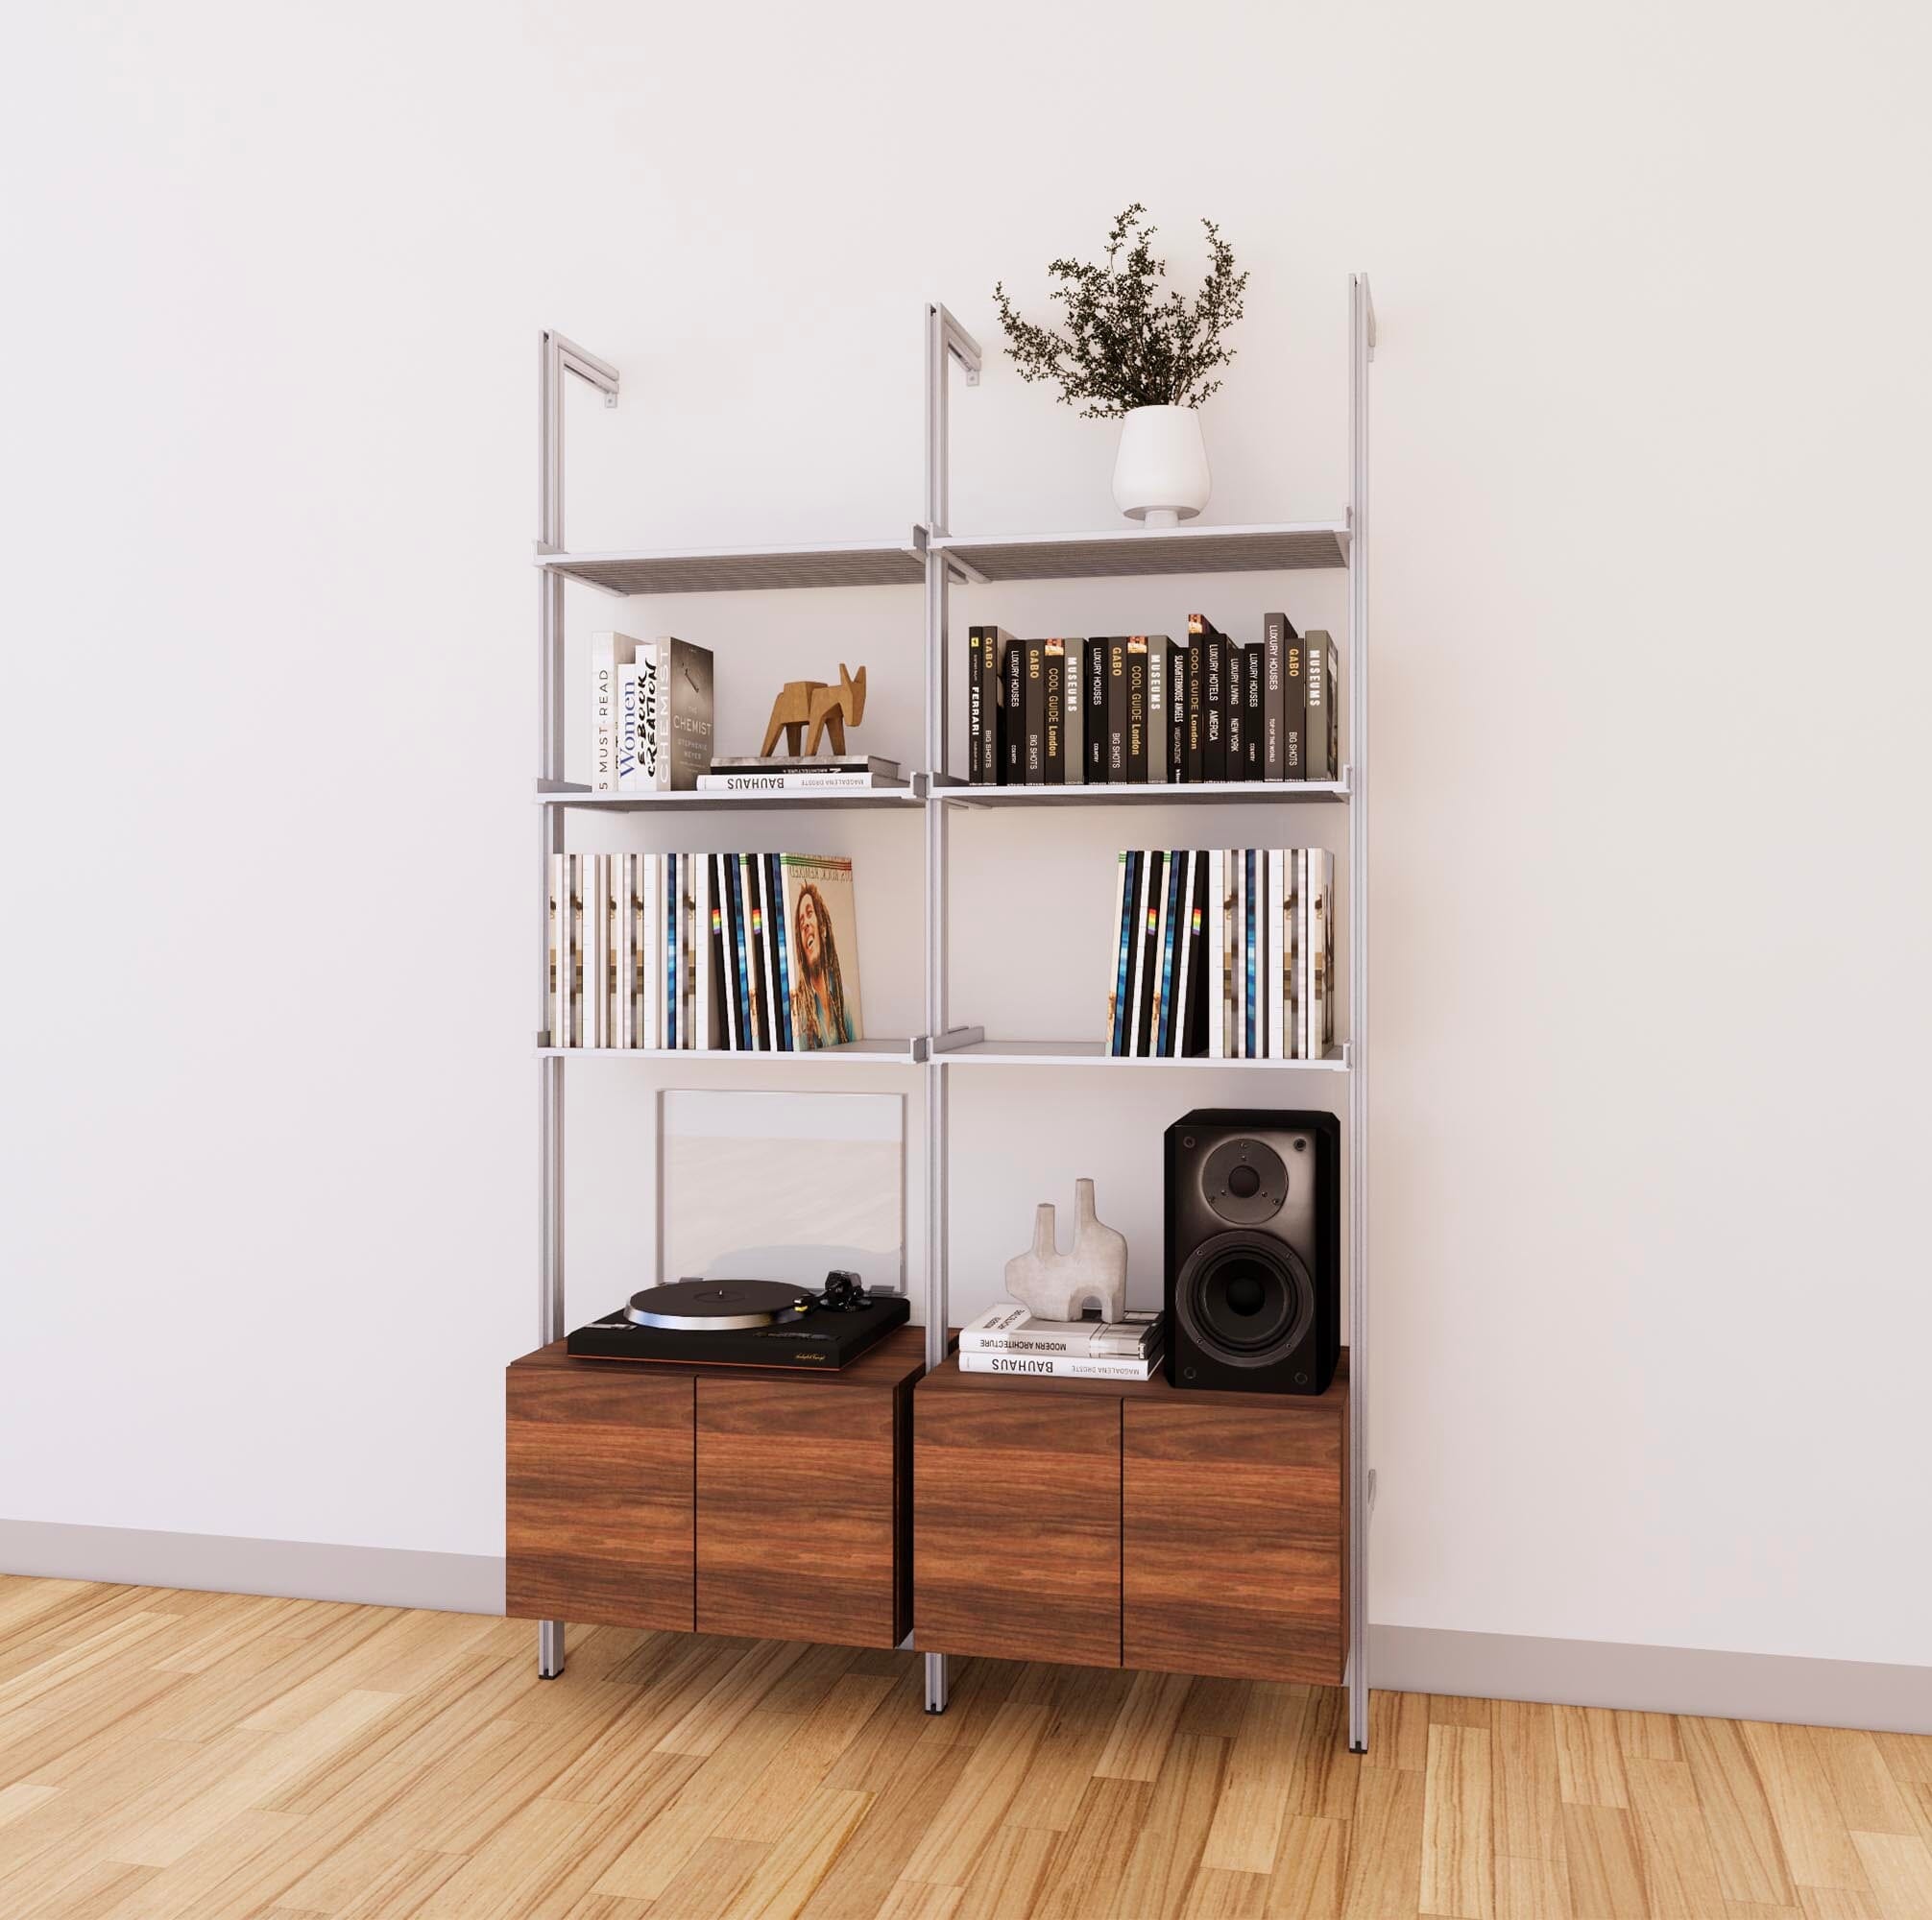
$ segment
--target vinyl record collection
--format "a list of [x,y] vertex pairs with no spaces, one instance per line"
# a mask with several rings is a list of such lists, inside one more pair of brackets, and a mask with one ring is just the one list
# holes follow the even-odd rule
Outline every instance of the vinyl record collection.
[[1106,1029],[1108,1052],[1121,1058],[1325,1059],[1334,1046],[1334,854],[1323,849],[1183,850],[1124,851],[1118,858]]
[[1223,635],[1204,614],[1189,614],[1187,636],[1017,638],[995,625],[970,628],[967,683],[969,782],[976,784],[1176,783],[1340,780],[1336,647],[1325,631],[1299,635],[1284,613],[1264,614],[1262,639],[1244,643]]
[[853,864],[846,858],[771,853],[565,853],[551,855],[548,902],[549,1044],[568,1047],[757,1052],[805,1051],[862,1039]]

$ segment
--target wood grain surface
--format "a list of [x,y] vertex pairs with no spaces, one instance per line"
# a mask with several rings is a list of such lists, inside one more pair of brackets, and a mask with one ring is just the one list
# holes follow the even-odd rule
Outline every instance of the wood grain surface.
[[966,1660],[955,1663],[953,1710],[926,1716],[917,1655],[603,1627],[571,1627],[566,1675],[536,1679],[533,1628],[499,1619],[0,1577],[0,1912],[10,1920],[1921,1920],[1932,1911],[1932,1739],[1390,1693],[1372,1696],[1370,1753],[1346,1752],[1340,1694],[1326,1688]]

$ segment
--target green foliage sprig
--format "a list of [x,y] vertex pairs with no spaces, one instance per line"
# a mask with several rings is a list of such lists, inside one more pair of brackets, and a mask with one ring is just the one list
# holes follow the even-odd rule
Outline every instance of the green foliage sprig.
[[1051,295],[1064,309],[1064,332],[1028,323],[1017,312],[1001,282],[994,289],[1009,354],[1024,380],[1057,382],[1064,404],[1082,406],[1082,418],[1118,418],[1137,407],[1155,405],[1199,406],[1223,384],[1205,375],[1236,357],[1222,337],[1241,316],[1248,273],[1235,274],[1233,253],[1214,222],[1203,219],[1211,250],[1211,267],[1195,302],[1176,290],[1159,298],[1167,264],[1150,253],[1154,227],[1145,224],[1146,208],[1137,202],[1118,217],[1108,236],[1104,266],[1056,258],[1048,271],[1059,282]]

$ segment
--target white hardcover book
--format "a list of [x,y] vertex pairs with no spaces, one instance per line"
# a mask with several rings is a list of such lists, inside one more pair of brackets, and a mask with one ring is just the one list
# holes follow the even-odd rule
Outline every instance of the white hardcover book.
[[705,1044],[698,1018],[698,960],[703,950],[698,939],[695,892],[700,856],[688,854],[680,861],[680,922],[683,945],[682,989],[684,996],[685,1019],[681,1034],[681,1046],[688,1051]]
[[1296,882],[1297,892],[1295,936],[1297,951],[1296,980],[1295,987],[1297,1058],[1310,1059],[1309,1006],[1309,850],[1299,850],[1296,855]]
[[1114,904],[1107,953],[1106,1019],[1102,1036],[1103,1044],[1111,1054],[1121,995],[1120,974],[1121,941],[1123,932],[1122,918],[1125,900],[1125,880],[1129,856],[1123,852],[1117,856],[1116,880],[1113,899]]
[[592,792],[617,792],[616,731],[618,688],[617,670],[635,660],[640,643],[636,639],[612,631],[594,633],[591,638],[591,672],[593,712],[592,787]]
[[647,1046],[659,1050],[664,1046],[663,1007],[662,912],[664,854],[655,852],[645,855],[646,875],[643,896],[644,936],[644,973],[643,990]]
[[863,772],[836,772],[811,773],[786,771],[770,773],[733,772],[700,775],[695,781],[695,790],[736,793],[870,791],[906,791],[905,781],[884,780]]
[[1158,1353],[1144,1359],[1126,1357],[1103,1358],[960,1351],[956,1359],[961,1373],[995,1374],[1021,1377],[1065,1378],[1140,1381],[1149,1380],[1162,1363]]
[[1193,908],[1200,852],[1189,849],[1179,856],[1182,864],[1182,890],[1179,906],[1179,924],[1175,945],[1172,1002],[1170,1025],[1169,1056],[1179,1058],[1185,1055],[1185,1034],[1194,947]]
[[1208,945],[1204,959],[1211,969],[1206,985],[1209,1020],[1208,1057],[1216,1060],[1224,1057],[1224,1016],[1223,994],[1225,940],[1225,903],[1223,892],[1226,863],[1224,850],[1210,850]]
[[568,1001],[567,970],[569,953],[568,855],[558,852],[549,855],[547,947],[549,977],[545,1044],[553,1048],[568,1044]]
[[1147,1052],[1149,1057],[1161,1056],[1161,1018],[1165,996],[1168,945],[1171,924],[1172,882],[1176,854],[1171,849],[1165,852],[1156,906],[1155,937],[1150,961],[1152,974],[1149,984],[1151,1001]]
[[1287,1058],[1282,1020],[1283,1008],[1281,923],[1284,889],[1284,851],[1270,848],[1268,852],[1268,895],[1263,929],[1267,945],[1265,1001],[1268,1031],[1266,1053],[1270,1059]]
[[1087,1319],[1066,1322],[1035,1318],[1026,1308],[1009,1301],[987,1310],[960,1331],[956,1340],[960,1352],[1019,1352],[1090,1358],[1144,1358],[1160,1346],[1162,1314],[1156,1311],[1130,1312],[1124,1321],[1112,1323]]
[[1237,849],[1232,851],[1236,867],[1235,891],[1234,961],[1235,975],[1233,999],[1234,1045],[1231,1058],[1247,1058],[1248,974],[1247,968],[1249,904],[1248,858],[1246,849]]
[[768,1020],[770,1049],[775,1052],[784,1051],[784,1016],[777,991],[777,937],[784,911],[771,898],[770,864],[765,854],[749,856],[761,898],[759,917],[759,961]]
[[671,723],[671,679],[674,639],[662,636],[650,643],[655,664],[655,712],[652,730],[656,749],[652,783],[657,790],[667,791],[673,787]]
[[640,746],[640,677],[641,669],[635,660],[616,668],[616,791],[623,792],[635,790],[638,785],[638,756]]
[[682,996],[682,955],[680,896],[682,881],[680,870],[686,857],[673,852],[666,856],[665,933],[667,978],[667,1046],[680,1050],[687,1043],[685,1030],[687,1018]]
[[1324,1059],[1334,1044],[1334,856],[1328,850],[1310,850],[1310,869],[1311,1011],[1310,1015],[1311,1059]]
[[582,871],[580,892],[583,931],[582,1045],[593,1049],[605,1045],[603,1023],[604,996],[600,987],[607,965],[607,903],[605,896],[606,861],[603,856],[588,853],[580,855]]
[[655,769],[663,755],[656,730],[660,668],[653,643],[640,642],[637,654],[636,754],[624,790],[645,792],[656,790]]

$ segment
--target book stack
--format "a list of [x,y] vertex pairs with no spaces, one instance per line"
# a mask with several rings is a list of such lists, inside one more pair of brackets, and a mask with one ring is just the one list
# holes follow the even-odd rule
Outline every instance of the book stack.
[[1237,643],[1202,614],[1190,614],[1184,639],[1163,635],[1018,639],[997,625],[970,628],[967,686],[969,782],[976,784],[1032,785],[1309,780],[1335,781],[1340,778],[1336,648],[1326,631],[1299,635],[1284,613],[1268,613],[1260,640]]
[[1110,1055],[1128,1058],[1325,1059],[1334,1047],[1334,855],[1323,849],[1129,851],[1119,854],[1106,1009],[1106,1044]]
[[854,756],[830,758],[805,757],[725,757],[712,760],[710,772],[696,780],[699,790],[745,793],[814,793],[902,788],[906,785],[898,761],[881,756]]
[[645,792],[694,789],[710,768],[713,729],[713,661],[711,650],[668,636],[643,642],[608,630],[592,636],[592,792]]
[[1106,1323],[1096,1317],[1070,1322],[1036,1319],[1023,1307],[1009,1303],[989,1309],[959,1332],[958,1363],[961,1372],[1146,1381],[1160,1367],[1164,1347],[1162,1313],[1130,1311],[1121,1323]]
[[559,1047],[787,1052],[837,1045],[862,1038],[852,863],[849,859],[777,853],[563,853],[550,856],[548,918],[549,994],[548,1044]]

